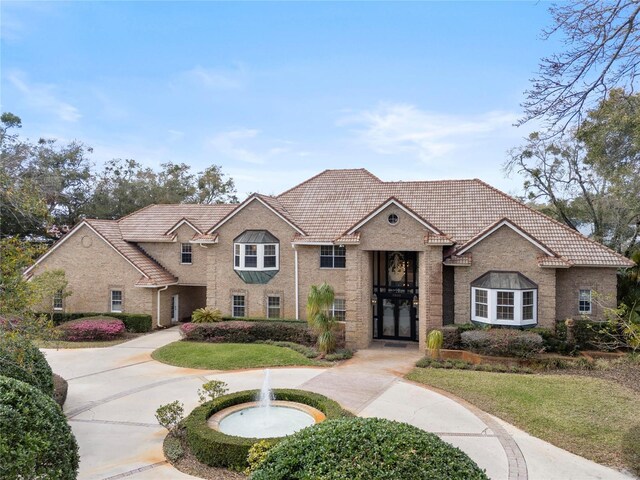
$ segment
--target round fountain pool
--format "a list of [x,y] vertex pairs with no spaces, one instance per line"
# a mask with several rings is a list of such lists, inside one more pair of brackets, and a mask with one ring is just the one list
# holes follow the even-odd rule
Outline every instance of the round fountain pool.
[[244,403],[227,408],[218,412],[209,418],[208,423],[210,427],[228,435],[251,438],[269,438],[286,436],[304,428],[323,421],[326,417],[322,412],[310,406],[294,402],[272,400],[268,407],[260,406],[258,402],[252,402]]

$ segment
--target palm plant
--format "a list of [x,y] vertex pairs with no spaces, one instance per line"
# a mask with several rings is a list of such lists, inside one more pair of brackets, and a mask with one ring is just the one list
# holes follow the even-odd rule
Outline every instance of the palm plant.
[[336,341],[334,333],[335,319],[331,313],[331,309],[334,302],[335,293],[333,287],[325,282],[320,285],[312,285],[308,296],[306,309],[309,326],[313,329],[318,336],[317,345],[319,350],[323,356],[334,351],[336,346]]

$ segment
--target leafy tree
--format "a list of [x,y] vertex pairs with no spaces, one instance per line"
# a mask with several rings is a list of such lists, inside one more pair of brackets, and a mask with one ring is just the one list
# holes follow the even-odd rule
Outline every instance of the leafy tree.
[[335,299],[334,288],[325,282],[320,285],[312,285],[308,296],[306,309],[307,315],[307,320],[310,326],[318,334],[318,349],[323,356],[334,351],[336,346],[336,341],[334,331],[336,320],[331,314],[331,309]]
[[22,274],[24,270],[33,263],[34,259],[45,251],[47,245],[22,240],[16,237],[5,237],[0,240],[0,313],[7,314],[21,315],[30,310],[33,304],[33,290]]
[[58,294],[63,300],[72,294],[68,286],[68,282],[64,270],[60,269],[54,270],[47,270],[39,275],[34,277],[30,283],[30,287],[32,292],[33,305],[38,307],[38,310],[49,314],[51,320],[53,321],[54,308],[53,299]]
[[565,49],[541,60],[538,74],[532,81],[532,86],[526,93],[527,97],[523,105],[525,113],[519,124],[535,119],[543,118],[558,131],[563,131],[572,123],[580,123],[585,111],[604,99],[611,89],[619,87],[633,91],[637,86],[640,63],[640,37],[638,25],[640,21],[640,3],[636,0],[601,1],[597,0],[572,0],[552,5],[550,9],[553,20],[552,26],[543,31],[543,39],[562,35]]
[[528,137],[525,145],[512,150],[505,166],[507,172],[516,171],[525,177],[524,189],[528,199],[536,204],[546,205],[551,213],[570,227],[577,230],[581,226],[591,227],[593,238],[608,245],[617,251],[629,255],[638,241],[640,233],[640,162],[638,154],[640,143],[640,95],[627,95],[616,89],[597,108],[590,112],[580,128],[569,131],[566,135],[549,138],[534,132]]
[[220,166],[212,165],[200,173],[197,182],[197,191],[195,195],[194,202],[199,203],[211,204],[216,203],[237,203],[238,201],[236,194],[235,185],[233,179],[229,178],[225,180]]

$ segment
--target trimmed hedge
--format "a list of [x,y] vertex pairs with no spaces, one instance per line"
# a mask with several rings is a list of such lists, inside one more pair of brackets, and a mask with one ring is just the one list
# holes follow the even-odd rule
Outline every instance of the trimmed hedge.
[[[194,409],[184,421],[187,441],[192,452],[200,462],[210,466],[232,468],[240,470],[246,468],[248,452],[252,445],[261,439],[231,436],[210,428],[206,422],[212,415],[221,410],[238,404],[255,401],[259,393],[259,390],[248,390],[226,395],[204,404]],[[328,419],[344,417],[353,415],[338,404],[324,396],[306,391],[285,389],[275,389],[273,392],[276,400],[291,401],[306,404],[319,410],[325,414]],[[266,439],[274,443],[280,441],[280,438]]]
[[[53,395],[53,373],[43,353],[34,345],[28,340],[18,335],[6,334],[0,334],[0,375],[11,377],[20,380],[37,387],[49,396]],[[19,372],[23,369],[24,373]]]
[[109,317],[103,317],[88,317],[63,323],[58,328],[62,333],[64,340],[71,341],[104,341],[113,340],[121,337],[125,331],[125,325],[121,320]]
[[415,479],[430,480],[488,480],[486,474],[462,451],[441,440],[435,435],[408,424],[377,418],[352,418],[326,421],[298,432],[284,439],[268,451],[265,459],[253,473],[251,480],[286,480],[303,479],[348,480]]
[[512,356],[524,358],[530,357],[543,351],[543,338],[538,334],[512,329],[493,328],[489,330],[472,330],[461,333],[461,342],[465,347],[474,352],[487,355],[504,356]]
[[53,315],[53,320],[56,325],[73,320],[89,317],[105,316],[121,320],[124,324],[127,332],[136,333],[145,333],[152,330],[152,319],[151,315],[143,314],[111,313],[95,313],[91,312],[73,313],[55,312]]
[[72,480],[76,479],[79,460],[77,443],[60,408],[52,398],[46,395],[40,390],[24,382],[11,378],[0,376],[0,451],[0,479],[43,479]]
[[189,323],[180,326],[180,332],[185,340],[201,341],[215,343],[252,343],[265,340],[291,342],[314,347],[317,337],[308,328],[306,323],[296,324],[291,322],[269,321],[237,321],[199,324]]
[[[621,332],[617,331],[617,326],[608,322],[601,322],[580,319],[575,321],[573,328],[575,340],[575,345],[568,345],[579,350],[601,350],[604,344],[610,339],[609,335],[620,335]],[[556,324],[556,336],[559,341],[567,343],[567,327],[564,321],[558,321]]]

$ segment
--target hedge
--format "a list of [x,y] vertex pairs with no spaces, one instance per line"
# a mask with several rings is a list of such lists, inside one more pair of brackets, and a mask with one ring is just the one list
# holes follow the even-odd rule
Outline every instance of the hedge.
[[65,322],[59,325],[58,329],[62,332],[63,339],[69,341],[107,341],[119,338],[124,334],[125,330],[124,324],[121,320],[113,318],[100,316],[102,317],[88,317],[76,320]]
[[[200,462],[210,466],[231,468],[241,470],[247,466],[247,459],[249,448],[260,439],[254,439],[227,435],[208,426],[207,421],[212,415],[219,411],[237,404],[255,401],[259,393],[259,390],[248,390],[226,395],[204,404],[194,409],[184,421],[188,445],[194,455]],[[337,403],[322,395],[299,390],[281,389],[275,389],[273,392],[276,400],[291,401],[306,404],[319,410],[325,414],[328,419],[344,417],[353,415]],[[282,439],[276,438],[267,440],[275,443]]]
[[288,322],[272,321],[237,321],[199,324],[189,323],[180,326],[180,332],[185,340],[202,341],[216,343],[252,343],[266,340],[291,342],[309,346],[315,345],[316,337],[305,324],[296,324]]
[[[37,387],[49,396],[53,395],[53,374],[51,369],[45,358],[44,354],[28,340],[18,335],[6,334],[0,334],[0,374],[21,380]],[[25,373],[20,373],[18,369],[22,369]]]
[[[574,347],[580,350],[588,350],[593,349],[598,350],[602,349],[604,344],[610,339],[609,335],[619,335],[616,325],[608,322],[601,322],[581,319],[575,321],[573,328],[575,339],[575,345],[570,345],[570,347]],[[567,327],[564,320],[556,322],[556,337],[562,342],[567,342]]]
[[56,325],[69,321],[90,317],[104,316],[118,319],[122,321],[125,325],[127,332],[136,333],[145,333],[152,330],[152,319],[151,315],[143,314],[111,313],[95,313],[91,312],[73,313],[55,312],[53,315],[53,320]]
[[77,443],[61,409],[51,397],[34,387],[16,379],[0,376],[0,451],[0,479],[41,479],[72,480],[76,478],[79,460]]
[[461,333],[461,341],[463,345],[470,350],[477,353],[486,355],[507,356],[512,356],[524,358],[530,357],[543,351],[543,338],[538,334],[512,329],[495,328],[488,330],[472,330]]
[[408,424],[377,418],[352,418],[326,421],[302,430],[284,439],[267,452],[266,457],[251,476],[251,480],[282,480],[305,479],[344,480],[419,479],[426,480],[488,480],[486,474],[462,451],[441,440],[435,435]]

